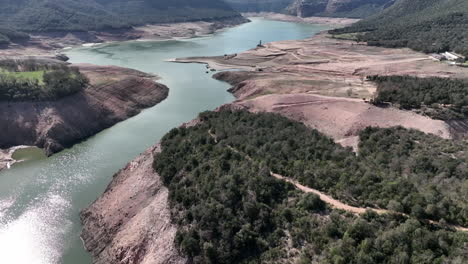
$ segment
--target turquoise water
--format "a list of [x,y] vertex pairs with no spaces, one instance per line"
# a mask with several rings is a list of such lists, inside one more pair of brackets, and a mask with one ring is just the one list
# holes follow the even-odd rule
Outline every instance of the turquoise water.
[[83,249],[79,236],[81,229],[79,218],[79,211],[91,203],[102,193],[114,174],[128,162],[160,139],[170,129],[195,118],[199,112],[213,109],[235,99],[226,91],[230,85],[211,79],[212,74],[206,74],[205,65],[195,64],[180,64],[165,62],[165,60],[178,57],[212,55],[220,55],[240,52],[255,47],[260,40],[266,42],[309,37],[326,28],[322,26],[272,21],[257,18],[250,23],[231,28],[208,37],[165,41],[138,41],[108,44],[91,47],[76,48],[67,52],[73,63],[85,62],[101,65],[117,65],[157,74],[170,89],[169,98],[156,106],[145,110],[140,114],[98,134],[75,146],[46,159],[29,159],[25,162],[15,164],[12,169],[0,172],[0,239],[1,263],[10,264],[83,264],[92,263],[89,254]]
[[12,157],[14,160],[24,162],[43,159],[47,158],[43,150],[39,148],[35,147],[28,147],[26,148],[21,148],[13,152]]

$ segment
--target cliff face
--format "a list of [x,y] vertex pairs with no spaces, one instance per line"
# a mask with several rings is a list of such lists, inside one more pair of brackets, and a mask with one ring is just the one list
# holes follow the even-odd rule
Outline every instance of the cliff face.
[[45,102],[0,102],[0,130],[3,134],[0,138],[0,148],[7,148],[18,145],[34,145],[44,149],[49,155],[62,150],[98,132],[139,113],[143,109],[154,105],[165,99],[168,93],[168,88],[155,82],[151,77],[137,71],[115,67],[103,67],[87,65],[80,65],[80,70],[90,78],[91,86],[81,92],[55,101]]
[[88,208],[82,211],[81,216],[83,227],[82,238],[86,248],[92,255],[96,264],[128,264],[132,263],[147,264],[184,264],[188,261],[179,255],[173,241],[177,230],[175,225],[171,223],[171,218],[168,200],[168,190],[163,184],[159,175],[155,173],[152,166],[153,162],[153,153],[158,153],[161,149],[157,146],[148,150],[115,175],[113,180],[101,197]]
[[291,14],[302,17],[319,16],[345,17],[360,18],[370,16],[392,5],[396,0],[295,0],[286,10]]

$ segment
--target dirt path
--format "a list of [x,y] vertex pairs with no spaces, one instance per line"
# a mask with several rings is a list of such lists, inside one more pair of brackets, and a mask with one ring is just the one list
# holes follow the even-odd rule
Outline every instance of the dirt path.
[[[270,175],[277,179],[285,181],[290,183],[300,190],[306,193],[313,193],[319,196],[320,199],[331,206],[333,208],[337,209],[342,210],[356,214],[364,214],[368,209],[378,214],[397,214],[405,216],[410,217],[409,215],[402,213],[384,209],[379,209],[367,207],[356,207],[348,205],[334,198],[315,189],[305,186],[301,184],[297,181],[272,172],[270,170]],[[449,224],[445,224],[444,226],[449,227],[458,231],[468,232],[468,228]],[[254,160],[248,155],[244,153],[229,145],[227,145],[228,148],[235,152],[245,156],[250,162]],[[213,138],[217,144],[218,140],[216,135],[212,133],[211,128],[208,132],[209,136]],[[432,224],[443,226],[439,222],[431,220],[427,220]]]
[[[342,210],[356,214],[364,214],[368,209],[379,214],[399,214],[407,217],[411,217],[409,215],[389,210],[381,209],[356,207],[345,204],[340,201],[335,199],[330,196],[323,193],[319,191],[305,186],[296,181],[278,174],[270,172],[271,176],[284,181],[288,182],[292,184],[297,188],[306,193],[313,193],[319,196],[320,199],[328,204],[333,208]],[[458,231],[468,232],[468,228],[449,224],[445,224],[445,226],[452,228]],[[438,221],[429,220],[430,224],[441,225]]]
[[354,207],[343,203],[317,190],[302,185],[296,181],[285,177],[281,175],[270,172],[271,175],[276,178],[290,183],[294,185],[299,189],[304,192],[309,193],[313,193],[319,196],[320,199],[328,204],[333,208],[343,210],[357,214],[361,214],[365,213],[367,209],[371,210],[379,214],[390,213],[389,211],[380,209],[366,208]]
[[298,56],[296,53],[293,52],[290,54],[298,60],[303,61],[303,59],[299,57]]

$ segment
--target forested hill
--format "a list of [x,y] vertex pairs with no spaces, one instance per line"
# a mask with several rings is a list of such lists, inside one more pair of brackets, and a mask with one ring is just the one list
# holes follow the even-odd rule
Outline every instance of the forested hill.
[[294,0],[287,10],[289,14],[297,15],[302,17],[317,16],[342,17],[359,18],[368,17],[377,13],[389,7],[395,3],[395,0]]
[[395,3],[395,0],[224,0],[235,9],[241,12],[274,12],[285,13],[302,17],[318,16],[339,17],[345,17],[358,18],[367,17],[379,12]]
[[224,0],[233,8],[241,12],[283,12],[287,6],[291,4],[293,0]]
[[[0,0],[0,28],[11,30],[27,32],[68,31],[76,31],[99,30],[126,28],[131,26],[152,23],[179,22],[183,21],[210,20],[238,16],[238,12],[234,11],[231,7],[221,0],[173,0],[169,1],[163,0]],[[11,35],[3,34],[4,30],[0,30],[0,41],[11,39]]]
[[433,52],[454,51],[464,55],[468,55],[468,8],[468,1],[464,0],[398,0],[395,4],[377,15],[364,20],[347,28],[331,31],[335,34],[359,32],[364,33],[359,35],[359,39],[367,42],[371,45],[390,47],[406,47],[425,52]]
[[[174,242],[181,252],[194,264],[217,263],[221,264],[286,263],[304,264],[309,263],[415,263],[467,263],[466,248],[468,234],[442,227],[447,223],[467,224],[467,211],[465,198],[467,183],[466,143],[445,140],[416,131],[399,128],[380,129],[368,128],[360,134],[360,148],[358,156],[334,143],[331,139],[299,123],[271,113],[258,113],[221,111],[201,113],[201,123],[193,127],[172,129],[162,140],[162,152],[156,155],[153,165],[168,189],[172,220],[179,227]],[[302,193],[286,182],[278,180],[271,175],[270,171],[298,180],[304,185],[324,191],[350,204],[355,203],[363,207],[386,208],[411,215],[391,214],[378,215],[370,211],[360,216],[330,208],[316,195]],[[426,219],[440,220],[439,225],[431,225]]]

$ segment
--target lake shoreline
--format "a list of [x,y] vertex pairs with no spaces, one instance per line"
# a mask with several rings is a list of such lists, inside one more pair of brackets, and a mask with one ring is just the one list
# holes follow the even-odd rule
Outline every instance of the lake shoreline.
[[360,19],[347,18],[329,17],[301,17],[283,14],[279,13],[265,12],[249,12],[245,13],[242,13],[243,16],[248,17],[258,17],[277,21],[299,23],[328,25],[336,27],[343,27],[360,21]]
[[[208,36],[225,29],[251,21],[242,17],[236,17],[214,21],[203,21],[149,25],[134,27],[129,30],[103,31],[101,32],[56,32],[33,35],[31,43],[23,45],[13,45],[4,49],[0,49],[0,59],[19,58],[33,57],[39,60],[55,60],[60,61],[69,59],[60,52],[65,49],[80,46],[92,46],[98,44],[105,44],[129,41],[133,40],[148,41],[164,41],[173,39],[192,38],[202,36]],[[40,142],[34,142],[26,140],[17,146],[6,143],[8,140],[4,139],[0,144],[8,146],[0,149],[0,171],[17,162],[10,157],[12,153],[8,154],[11,149],[21,148],[24,144],[29,143],[33,145],[44,149],[47,155],[49,156],[64,149],[61,144],[49,143],[44,143],[49,140],[40,140]],[[123,68],[119,68],[122,74],[131,72],[136,73],[134,77],[143,80],[153,79],[155,86],[162,87],[159,83],[155,82],[159,77],[148,74]],[[88,136],[84,137],[79,136],[77,140],[73,140],[64,145],[68,147],[87,138],[103,130],[98,128],[98,131]],[[4,104],[8,104],[8,109],[14,108],[20,103],[10,102],[0,102],[0,106]],[[133,116],[135,114],[130,112],[126,118],[118,118],[119,122]],[[166,91],[163,99],[157,98],[156,103],[163,101],[167,97],[168,91]],[[155,105],[141,102],[139,103],[150,107]],[[96,67],[102,72],[106,67]],[[112,67],[106,68],[111,71],[117,71]],[[111,125],[104,125],[103,128],[107,128]],[[85,67],[88,68],[93,67],[91,64]]]
[[[0,130],[4,133],[0,141],[0,147],[9,148],[18,145],[27,145],[36,146],[44,150],[47,156],[61,151],[103,130],[140,113],[143,109],[154,106],[167,98],[169,90],[165,85],[155,82],[156,76],[130,69],[112,66],[98,66],[87,64],[74,64],[90,81],[90,85],[82,91],[53,101],[33,102],[0,102],[0,109],[3,114],[0,118]],[[5,166],[12,161],[7,155],[4,159]]]
[[18,163],[22,161],[20,160],[15,160],[13,157],[14,154],[17,150],[31,147],[32,146],[19,145],[21,146],[16,146],[6,149],[0,149],[0,171],[14,165],[16,163]]
[[136,40],[152,41],[163,40],[168,40],[184,38],[189,38],[210,35],[222,30],[239,25],[250,22],[247,18],[241,16],[210,21],[199,21],[174,23],[152,24],[137,26],[127,29],[100,31],[74,32],[53,32],[37,33],[31,34],[31,38],[28,42],[22,43],[11,44],[0,50],[0,57],[23,56],[51,56],[61,54],[64,50],[79,46],[81,46],[121,42]]
[[[168,201],[159,195],[164,192],[164,187],[160,183],[159,175],[155,174],[151,167],[155,145],[136,158],[132,159],[125,167],[116,173],[103,194],[94,202],[81,211],[81,220],[83,227],[81,238],[85,243],[85,247],[93,256],[95,263],[124,263],[119,259],[115,259],[115,256],[122,255],[124,259],[134,263],[141,263],[144,259],[153,263],[187,263],[185,259],[180,255],[172,241],[174,240],[173,233],[174,227],[162,209],[156,214],[153,208],[163,208],[168,206]],[[196,66],[202,77],[211,79],[210,70],[203,67]],[[244,45],[239,51],[243,51],[257,44],[257,35],[253,35],[255,40],[249,39],[249,46]],[[235,97],[228,101],[208,108],[210,110],[232,103]],[[155,233],[147,230],[149,220],[157,227]],[[310,35],[302,33],[297,38],[292,34],[286,39],[302,39]],[[315,29],[309,34],[315,34],[326,28],[319,26],[310,26]],[[280,27],[286,23],[268,21],[259,23],[271,23],[276,26],[271,29]],[[186,127],[196,124],[198,120],[194,117],[192,121],[181,125]],[[110,45],[102,48],[105,52],[106,47],[113,52],[120,49]],[[136,42],[126,44],[135,48],[142,46]],[[166,237],[163,249],[160,245],[160,237]],[[213,54],[223,54],[224,49],[216,49],[221,51],[209,52]],[[187,66],[175,65],[169,67],[183,68]],[[294,23],[299,27],[309,27],[309,25],[301,25]],[[192,78],[197,80],[198,71]],[[234,38],[238,41],[243,41],[243,38]],[[255,19],[254,23],[264,19]],[[164,231],[158,231],[161,225]],[[165,63],[171,59],[164,58]],[[267,38],[259,37],[266,42]]]
[[[373,82],[366,80],[367,76],[378,75],[395,75],[428,76],[455,78],[468,78],[468,73],[462,69],[435,62],[430,59],[429,55],[403,48],[395,49],[368,46],[348,40],[337,39],[325,32],[321,32],[315,36],[301,40],[295,40],[266,43],[261,46],[240,53],[221,56],[208,56],[177,58],[170,61],[178,63],[198,63],[207,65],[207,68],[221,70],[212,77],[228,83],[233,86],[229,91],[238,99],[230,105],[235,108],[240,108],[255,112],[274,112],[304,123],[331,137],[338,143],[358,151],[358,132],[369,126],[382,127],[401,126],[411,129],[415,129],[445,138],[466,137],[468,133],[466,129],[455,129],[458,124],[436,120],[420,114],[391,107],[387,108],[379,108],[369,103],[377,89]],[[222,71],[228,69],[236,69],[239,71]],[[350,113],[347,109],[354,109]]]

